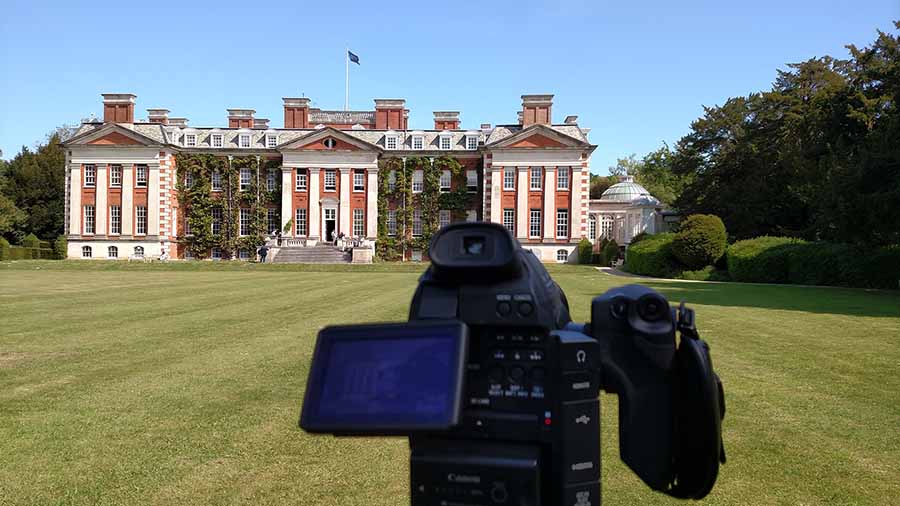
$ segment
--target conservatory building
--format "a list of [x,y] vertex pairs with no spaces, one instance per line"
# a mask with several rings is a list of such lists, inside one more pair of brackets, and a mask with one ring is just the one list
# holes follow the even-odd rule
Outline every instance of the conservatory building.
[[640,233],[656,234],[665,230],[664,212],[662,203],[639,184],[635,182],[632,176],[625,176],[620,182],[613,185],[603,192],[600,198],[589,200],[589,238],[593,243],[603,238],[615,240],[618,245],[628,245],[633,237]]

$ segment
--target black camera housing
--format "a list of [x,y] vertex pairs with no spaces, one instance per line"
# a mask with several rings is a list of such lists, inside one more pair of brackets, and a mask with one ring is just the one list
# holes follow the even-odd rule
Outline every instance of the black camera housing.
[[[446,226],[434,236],[430,249],[431,265],[421,277],[409,310],[410,326],[441,322],[461,322],[466,326],[467,344],[458,423],[444,430],[422,430],[409,426],[411,504],[417,506],[444,504],[487,505],[495,504],[596,506],[600,504],[600,388],[619,394],[620,453],[624,461],[652,488],[677,497],[704,497],[714,484],[720,460],[724,462],[719,421],[724,413],[723,393],[703,342],[697,339],[690,309],[673,310],[663,296],[638,284],[613,289],[592,301],[590,324],[571,323],[566,296],[535,256],[523,249],[504,227],[490,223],[468,223]],[[706,459],[685,458],[685,448]],[[692,413],[680,412],[678,405],[693,406]],[[681,347],[675,345],[677,330],[682,330]],[[685,345],[687,338],[703,345]],[[700,429],[684,428],[687,421]]]

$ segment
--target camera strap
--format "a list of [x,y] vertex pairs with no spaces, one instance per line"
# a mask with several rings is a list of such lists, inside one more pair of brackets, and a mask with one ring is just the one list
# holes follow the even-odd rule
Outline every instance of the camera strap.
[[726,461],[725,452],[721,434],[721,423],[725,413],[724,389],[719,378],[714,372],[708,345],[700,337],[695,325],[695,313],[682,302],[677,312],[677,327],[681,337],[675,360],[676,380],[675,387],[675,445],[673,459],[673,480],[666,493],[674,497],[700,499],[708,494],[717,479],[719,464]]

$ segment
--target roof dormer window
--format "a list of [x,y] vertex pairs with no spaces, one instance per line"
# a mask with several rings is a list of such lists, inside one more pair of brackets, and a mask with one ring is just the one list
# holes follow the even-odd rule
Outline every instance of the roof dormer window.
[[424,150],[424,135],[412,135],[412,141],[411,146],[413,150]]
[[452,134],[448,132],[440,134],[439,142],[439,146],[441,150],[450,150],[452,146]]
[[178,137],[178,131],[177,127],[172,129],[168,131],[169,138],[169,142],[173,144],[177,144],[178,142],[177,135]]
[[223,140],[223,134],[219,133],[213,133],[210,137],[210,146],[213,148],[222,148],[224,143]]
[[276,148],[276,147],[278,143],[278,138],[277,134],[273,133],[267,133],[266,136],[266,147],[272,149]]
[[390,150],[396,150],[398,147],[398,135],[391,133],[385,134],[385,149]]
[[251,133],[239,133],[239,142],[238,146],[243,149],[251,147]]
[[466,134],[466,150],[476,150],[478,147],[478,134]]
[[185,136],[185,146],[188,147],[196,147],[197,143],[196,134],[194,133],[186,133]]

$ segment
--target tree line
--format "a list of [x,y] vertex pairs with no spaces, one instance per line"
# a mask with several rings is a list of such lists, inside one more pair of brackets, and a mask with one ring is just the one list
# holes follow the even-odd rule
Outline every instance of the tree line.
[[882,245],[900,244],[900,22],[895,22],[895,33],[880,32],[868,47],[847,46],[849,57],[844,60],[825,55],[779,69],[771,90],[728,99],[722,106],[704,107],[704,115],[691,123],[690,132],[670,148],[667,144],[639,159],[634,156],[620,160],[609,176],[594,176],[591,182],[591,198],[598,198],[604,189],[617,181],[616,175],[630,174],[660,200],[683,214],[714,214],[722,218],[733,240],[768,235],[857,244]]

